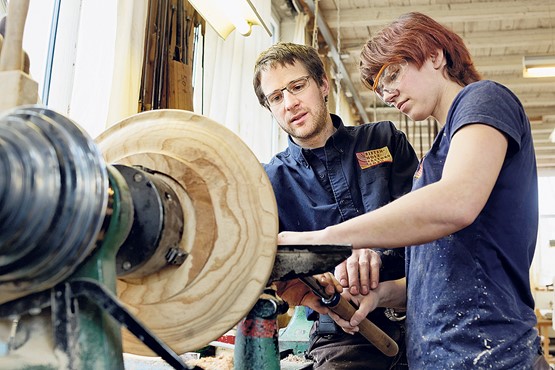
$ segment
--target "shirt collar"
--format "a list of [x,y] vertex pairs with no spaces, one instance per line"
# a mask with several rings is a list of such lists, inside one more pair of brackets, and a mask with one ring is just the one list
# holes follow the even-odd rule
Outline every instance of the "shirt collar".
[[[349,135],[340,117],[334,114],[330,114],[333,124],[337,131],[326,141],[325,147],[330,147],[332,144],[337,150],[342,151],[343,146],[345,146],[347,139]],[[303,165],[308,167],[308,163],[304,155],[303,149],[292,140],[290,136],[288,138],[288,147],[291,154],[295,160]]]

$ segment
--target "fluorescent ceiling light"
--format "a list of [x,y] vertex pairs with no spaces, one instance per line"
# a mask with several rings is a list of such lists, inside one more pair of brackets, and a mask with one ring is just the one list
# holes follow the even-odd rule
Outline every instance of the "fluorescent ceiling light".
[[271,32],[250,0],[189,0],[189,2],[199,13],[214,29],[221,37],[225,40],[230,33],[235,29],[243,35],[246,36],[250,35],[252,25],[261,25],[271,37]]
[[538,77],[555,77],[555,55],[540,55],[536,56],[523,56],[523,77],[529,78]]

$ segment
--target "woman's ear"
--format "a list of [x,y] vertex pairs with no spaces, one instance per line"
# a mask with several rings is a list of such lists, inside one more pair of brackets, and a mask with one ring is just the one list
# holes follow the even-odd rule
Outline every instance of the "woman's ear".
[[444,59],[445,61],[445,59],[443,50],[439,49],[432,53],[432,54],[430,58],[434,68],[439,69],[445,65]]

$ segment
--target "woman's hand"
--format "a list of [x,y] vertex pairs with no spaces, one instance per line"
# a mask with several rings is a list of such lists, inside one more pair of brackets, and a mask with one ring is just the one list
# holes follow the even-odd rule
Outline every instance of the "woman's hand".
[[323,238],[321,230],[319,231],[297,232],[285,231],[279,233],[277,241],[278,245],[311,245],[326,244]]

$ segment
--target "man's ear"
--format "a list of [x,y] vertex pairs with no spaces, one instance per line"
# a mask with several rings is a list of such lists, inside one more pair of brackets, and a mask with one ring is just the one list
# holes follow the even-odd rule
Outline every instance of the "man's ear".
[[322,84],[320,87],[321,92],[323,97],[329,96],[330,91],[330,87],[329,82],[326,76],[323,76],[322,80]]

